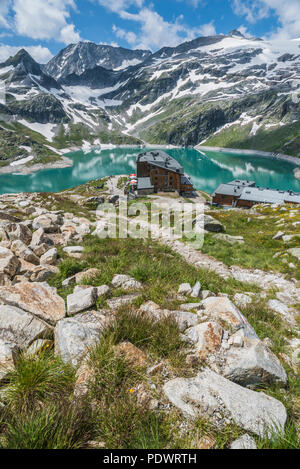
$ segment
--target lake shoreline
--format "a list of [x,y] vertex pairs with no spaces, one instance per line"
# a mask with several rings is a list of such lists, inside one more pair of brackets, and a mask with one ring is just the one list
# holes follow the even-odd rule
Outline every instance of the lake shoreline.
[[[67,149],[59,150],[61,153],[60,159],[52,163],[44,164],[35,164],[31,166],[21,165],[0,167],[0,174],[10,174],[29,175],[39,171],[51,169],[62,169],[74,166],[73,165],[73,161],[66,156],[70,153],[74,153],[78,151],[84,151],[83,147],[75,146]],[[274,153],[256,150],[238,149],[219,147],[214,147],[202,145],[191,147],[201,153],[201,150],[206,151],[216,151],[242,155],[257,156],[264,158],[269,158],[285,161],[299,166],[295,168],[293,172],[296,179],[300,180],[300,158],[278,153],[274,154]],[[86,155],[91,151],[95,151],[132,148],[140,149],[142,151],[146,149],[183,149],[188,147],[169,145],[144,144],[146,145],[142,147],[139,145],[122,145],[104,144],[100,146],[95,146],[91,145],[89,149],[86,149]]]
[[263,158],[270,158],[278,160],[286,161],[299,166],[295,168],[293,172],[296,179],[300,179],[300,158],[287,155],[279,153],[274,153],[257,150],[239,149],[228,148],[220,147],[213,147],[201,145],[198,145],[193,148],[201,153],[201,149],[205,151],[216,151],[220,152],[237,154],[242,155],[252,155],[259,156]]
[[[34,164],[31,166],[27,166],[26,164],[22,164],[13,166],[9,165],[8,166],[0,167],[0,174],[13,174],[28,175],[42,170],[53,169],[62,169],[74,166],[73,165],[73,161],[66,156],[70,153],[74,153],[78,151],[84,151],[83,147],[71,147],[67,149],[60,150],[60,159],[52,163],[40,164]],[[122,145],[104,144],[100,146],[92,146],[86,151],[87,155],[90,151],[95,151],[119,149],[124,149],[129,148],[139,149],[142,151],[146,149],[176,149],[185,148],[185,147],[170,145],[147,145],[144,147],[137,145]]]

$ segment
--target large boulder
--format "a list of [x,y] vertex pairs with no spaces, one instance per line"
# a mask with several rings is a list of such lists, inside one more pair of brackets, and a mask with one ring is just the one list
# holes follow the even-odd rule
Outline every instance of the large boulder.
[[193,221],[193,224],[196,225],[197,229],[203,229],[210,232],[219,233],[224,231],[224,227],[223,227],[222,223],[215,219],[211,216],[206,214],[202,214]]
[[1,209],[0,214],[0,220],[4,221],[8,221],[12,222],[17,223],[21,222],[21,219],[13,215],[12,215],[6,211],[2,211]]
[[52,324],[54,324],[61,319],[65,317],[66,313],[64,300],[57,293],[56,289],[50,287],[47,283],[27,282],[22,282],[10,287],[0,287],[0,303],[20,308],[35,315],[36,316]]
[[67,296],[67,310],[69,315],[72,315],[88,309],[95,305],[97,298],[97,289],[93,287],[89,287],[89,288],[77,290],[72,294]]
[[233,422],[242,428],[246,430],[262,436],[283,431],[287,417],[287,413],[285,408],[281,402],[261,392],[256,392],[240,386],[232,382],[210,370],[205,370],[193,378],[176,378],[166,383],[163,388],[168,399],[187,416],[194,418],[205,418],[218,425],[224,425],[228,422]]
[[32,235],[32,239],[30,244],[30,248],[33,250],[37,249],[36,248],[44,243],[46,238],[44,229],[42,228],[38,228]]
[[48,213],[47,215],[42,215],[35,218],[32,223],[32,226],[34,230],[38,230],[42,228],[43,229],[45,233],[55,233],[59,231],[59,225],[50,217]]
[[225,377],[243,386],[259,386],[269,384],[275,382],[279,382],[286,384],[287,380],[287,376],[285,371],[278,359],[260,339],[250,339],[245,337],[243,340],[243,347],[231,347],[226,353],[225,364],[222,373]]
[[89,312],[77,315],[71,318],[66,318],[58,322],[55,329],[55,352],[61,356],[64,362],[68,362],[75,366],[82,360],[89,351],[91,347],[95,346],[99,341],[104,328],[108,322],[108,318],[99,312]]
[[14,241],[18,240],[23,242],[24,244],[29,245],[32,237],[32,234],[30,230],[26,225],[25,223],[17,223],[4,222],[0,223],[0,235],[3,241]]
[[14,241],[18,240],[23,242],[24,244],[29,245],[31,241],[32,237],[32,233],[31,230],[24,224],[20,223],[18,224],[9,224],[6,228],[6,232],[10,241]]
[[31,343],[40,338],[50,338],[53,332],[52,327],[45,322],[35,317],[31,314],[19,308],[5,305],[0,305],[0,339],[4,341],[17,344],[20,349],[25,349],[31,345]]
[[78,285],[84,281],[87,281],[92,280],[101,275],[101,271],[100,270],[95,268],[92,268],[85,271],[77,273],[75,276],[75,280]]
[[[207,298],[201,302],[204,310],[204,315],[217,322],[220,321],[226,324],[230,329],[234,330],[238,330],[243,329],[244,335],[250,338],[258,338],[254,330],[243,315],[238,309],[230,300],[230,299],[224,296],[225,297],[211,297]],[[199,313],[201,317],[201,310]]]
[[56,248],[49,249],[46,253],[41,256],[40,261],[41,265],[52,265],[56,263],[58,256],[58,252]]
[[18,258],[14,255],[12,251],[6,248],[0,246],[0,273],[4,274],[10,277],[13,277],[16,273],[20,265]]
[[39,263],[39,259],[33,252],[26,244],[19,240],[16,240],[12,242],[11,249],[17,257],[21,258],[28,262],[32,264],[38,265]]
[[200,360],[205,360],[211,355],[218,353],[220,349],[222,344],[223,330],[217,323],[211,322],[205,322],[188,329],[185,333],[185,337],[186,335],[194,345],[195,350]]

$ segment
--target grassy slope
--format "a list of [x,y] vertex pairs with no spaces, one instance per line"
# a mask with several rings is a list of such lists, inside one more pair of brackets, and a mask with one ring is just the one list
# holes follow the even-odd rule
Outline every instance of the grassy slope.
[[[223,223],[226,228],[226,233],[235,236],[243,236],[245,241],[243,245],[236,244],[232,245],[228,243],[214,239],[213,235],[206,235],[203,251],[228,265],[239,265],[246,268],[258,268],[267,271],[272,271],[284,273],[289,277],[293,277],[300,280],[300,262],[294,257],[287,254],[287,249],[299,246],[300,232],[300,225],[295,226],[291,223],[300,222],[300,209],[294,206],[290,206],[287,211],[281,211],[280,208],[273,209],[272,207],[259,209],[257,214],[251,214],[247,211],[238,211],[216,210],[212,211],[212,215]],[[288,243],[284,243],[282,239],[278,240],[272,239],[279,230],[283,232],[287,235],[299,235],[299,238],[294,239]],[[283,225],[279,226],[274,223],[281,220]],[[289,266],[290,262],[294,264],[295,268]],[[277,257],[273,257],[277,253],[281,254]]]
[[288,124],[274,129],[270,128],[268,129],[260,128],[255,136],[250,136],[250,134],[253,124],[242,126],[236,125],[222,131],[216,135],[209,137],[205,143],[205,145],[212,146],[216,146],[228,148],[249,149],[273,152],[279,152],[295,156],[300,156],[300,121],[292,124]]
[[[199,279],[204,289],[226,293],[232,298],[235,293],[247,291],[259,292],[259,288],[230,279],[226,280],[211,272],[193,267],[168,248],[152,241],[134,240],[101,240],[89,235],[83,242],[85,249],[82,259],[71,259],[60,249],[60,273],[50,281],[64,298],[73,290],[62,286],[62,281],[69,276],[86,268],[96,267],[100,271],[99,276],[88,283],[98,285],[105,283],[109,284],[115,273],[129,274],[144,283],[143,295],[132,307],[122,308],[117,312],[114,322],[105,330],[99,345],[90,353],[89,366],[93,370],[88,386],[88,393],[74,404],[73,393],[75,382],[75,370],[55,357],[51,348],[34,357],[19,357],[16,368],[0,386],[0,399],[6,403],[6,407],[0,407],[0,448],[57,448],[66,449],[91,447],[90,440],[106,448],[182,449],[189,448],[198,448],[204,437],[215,448],[228,448],[231,442],[246,432],[232,424],[220,430],[212,426],[209,420],[199,419],[192,421],[184,419],[176,409],[150,408],[143,399],[145,395],[154,399],[164,400],[159,390],[166,377],[159,372],[150,378],[146,371],[150,364],[163,362],[169,379],[176,376],[194,376],[199,370],[199,365],[187,365],[185,359],[188,352],[186,344],[181,341],[179,329],[171,320],[162,320],[156,323],[146,316],[142,316],[136,311],[142,301],[151,300],[166,308],[177,308],[180,303],[176,298],[178,284],[185,282],[195,283]],[[245,235],[246,242],[251,244],[252,257],[245,260],[255,265],[262,258],[271,260],[274,250],[283,246],[267,242],[273,231],[270,227],[270,219],[251,218],[251,222],[246,222],[250,212],[231,212],[214,211],[214,216],[223,221],[229,233]],[[287,408],[289,418],[285,434],[268,440],[254,436],[259,448],[295,448],[300,445],[295,430],[299,400],[299,384],[293,370],[285,364],[289,379],[286,390],[278,386],[269,387],[263,391],[282,401]],[[261,338],[269,337],[273,343],[273,351],[277,354],[286,352],[286,337],[293,337],[293,332],[286,327],[281,318],[266,307],[267,299],[257,299],[242,311]],[[69,190],[62,194],[42,194],[35,196],[52,210],[61,209],[88,216],[88,211],[85,207],[69,199]],[[128,340],[145,354],[146,361],[138,366],[118,352],[118,344]],[[277,212],[270,208],[264,210],[261,216],[281,216],[287,224],[295,220],[286,212]],[[79,188],[77,192],[88,196],[95,194],[95,187],[102,181],[95,181]],[[265,231],[259,250],[255,249],[255,232]],[[245,254],[235,249],[238,262],[243,265]],[[113,297],[123,295],[122,290],[112,290]],[[226,255],[228,247],[219,249],[221,258]],[[96,305],[99,310],[105,306],[105,298]]]

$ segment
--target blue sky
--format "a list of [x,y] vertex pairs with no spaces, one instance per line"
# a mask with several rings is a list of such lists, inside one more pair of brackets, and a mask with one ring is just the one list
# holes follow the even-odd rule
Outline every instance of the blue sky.
[[226,33],[233,29],[239,29],[246,35],[280,39],[300,37],[300,0],[0,0],[0,62],[23,46],[40,62],[46,62],[61,49],[68,44],[86,40],[98,43],[104,43],[131,48],[144,48],[156,50],[164,46],[173,46],[199,36]]

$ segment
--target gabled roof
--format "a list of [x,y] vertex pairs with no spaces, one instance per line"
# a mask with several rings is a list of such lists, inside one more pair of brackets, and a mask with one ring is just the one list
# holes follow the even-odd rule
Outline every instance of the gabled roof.
[[217,189],[213,192],[212,196],[221,195],[235,196],[240,200],[251,201],[249,202],[260,203],[281,204],[284,203],[296,203],[300,204],[300,193],[295,193],[291,191],[275,190],[270,189],[266,188],[255,187],[255,181],[235,180],[231,182],[226,184],[220,184]]
[[181,185],[192,185],[192,183],[190,179],[185,174],[181,176]]
[[140,154],[137,158],[137,162],[146,162],[152,165],[166,169],[170,171],[176,172],[180,174],[184,174],[184,169],[175,159],[171,157],[166,153],[160,150],[156,150],[158,151],[153,151],[147,152]]
[[240,186],[236,186],[231,184],[220,184],[217,188],[212,195],[213,197],[218,194],[222,195],[226,195],[238,197],[240,196],[244,188],[245,187]]
[[300,194],[294,193],[290,191],[284,191],[274,190],[262,188],[253,187],[249,188],[248,187],[243,190],[239,200],[246,200],[261,203],[281,204],[286,202],[287,203],[300,203]]

